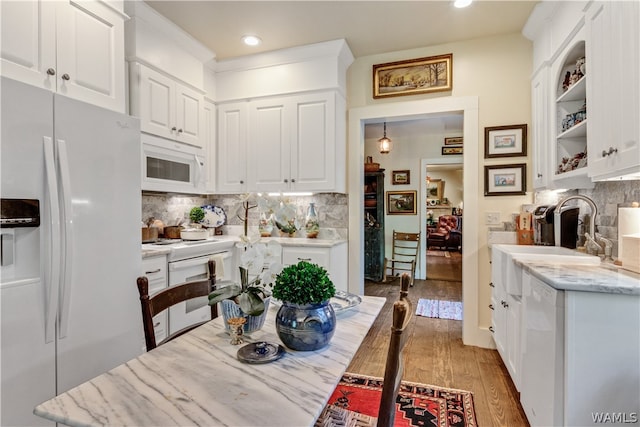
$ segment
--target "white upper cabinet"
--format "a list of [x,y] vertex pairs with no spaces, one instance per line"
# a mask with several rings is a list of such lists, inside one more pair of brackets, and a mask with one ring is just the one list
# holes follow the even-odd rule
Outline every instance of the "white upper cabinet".
[[549,138],[548,131],[548,112],[550,107],[549,103],[548,84],[548,67],[544,66],[536,74],[533,78],[531,83],[532,97],[532,119],[531,134],[533,158],[533,183],[534,189],[543,189],[547,187],[551,171],[548,153],[548,142]]
[[208,160],[207,164],[206,177],[207,192],[211,193],[215,192],[216,175],[215,177],[217,153],[215,149],[216,133],[216,105],[206,99],[203,104],[203,117],[202,115],[203,126],[202,139]]
[[241,193],[247,191],[247,137],[248,109],[246,100],[235,103],[219,105],[218,112],[217,170],[217,191],[223,193]]
[[101,1],[31,1],[4,1],[0,3],[2,35],[1,55],[2,75],[63,94],[76,99],[120,112],[126,112],[125,97],[124,26],[124,15]]
[[249,102],[248,141],[248,190],[253,191],[344,191],[344,185],[338,178],[336,165],[344,165],[344,135],[337,132],[336,101],[340,96],[331,91],[295,96],[271,98]]
[[594,3],[589,10],[587,16],[587,27],[588,35],[587,54],[597,60],[590,63],[588,69],[587,95],[589,107],[589,175],[595,180],[615,179],[627,175],[634,175],[640,177],[640,99],[640,81],[638,77],[640,73],[640,3],[636,2],[607,1]]
[[141,131],[198,147],[202,147],[204,142],[201,136],[203,125],[202,119],[204,98],[202,94],[163,74],[141,64],[135,63],[131,65],[131,114],[139,116],[141,123]]

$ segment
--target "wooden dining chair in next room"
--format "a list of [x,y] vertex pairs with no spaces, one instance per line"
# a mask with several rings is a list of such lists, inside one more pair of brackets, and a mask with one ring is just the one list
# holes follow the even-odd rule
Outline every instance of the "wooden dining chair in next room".
[[[410,274],[404,273],[401,277],[401,286],[400,299],[394,303],[391,330],[391,334],[387,357],[380,401],[376,417],[359,413],[345,408],[349,405],[331,404],[327,405],[315,425],[316,427],[341,426],[365,426],[390,427],[394,425],[396,410],[396,401],[400,388],[403,372],[403,350],[407,340],[407,331],[413,315],[412,305],[408,298],[408,289],[411,281]],[[348,373],[344,376],[353,375]],[[337,402],[341,401],[340,397]]]
[[[207,322],[207,321],[194,324],[180,330],[170,335],[160,343],[157,343],[155,333],[153,321],[153,317],[174,305],[193,298],[199,297],[208,296],[211,291],[215,289],[216,275],[216,264],[214,260],[209,260],[208,265],[208,279],[183,283],[171,286],[149,296],[149,284],[146,276],[137,277],[137,284],[140,296],[144,332],[147,352],[186,333]],[[217,308],[215,305],[211,307],[211,319],[218,317]]]
[[383,275],[383,282],[387,282],[387,271],[390,270],[392,278],[403,271],[409,272],[411,280],[410,286],[413,286],[413,282],[415,278],[416,265],[419,258],[420,233],[415,233],[399,232],[393,229],[392,254],[390,259],[384,258]]

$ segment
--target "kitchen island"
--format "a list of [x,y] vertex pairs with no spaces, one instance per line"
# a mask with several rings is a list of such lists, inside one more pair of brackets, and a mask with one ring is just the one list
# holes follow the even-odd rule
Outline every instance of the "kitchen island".
[[[125,363],[36,407],[33,413],[50,420],[72,426],[118,425],[123,426],[310,426],[314,423],[385,302],[385,298],[364,296],[360,304],[338,315],[336,331],[329,345],[323,349],[311,352],[299,352],[287,350],[281,359],[265,364],[244,364],[235,357],[240,346],[231,345],[221,317],[213,320],[189,333]],[[277,307],[271,306],[263,329],[245,338],[245,342],[267,341],[279,345],[274,323]]]

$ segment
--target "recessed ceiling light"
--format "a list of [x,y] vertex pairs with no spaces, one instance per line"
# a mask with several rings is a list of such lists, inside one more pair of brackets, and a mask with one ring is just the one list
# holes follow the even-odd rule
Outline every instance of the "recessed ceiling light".
[[471,4],[473,0],[455,0],[454,2],[454,6],[457,8],[463,8],[467,7]]
[[259,45],[262,41],[258,36],[252,35],[246,35],[242,37],[243,42],[247,45],[250,46],[255,46]]

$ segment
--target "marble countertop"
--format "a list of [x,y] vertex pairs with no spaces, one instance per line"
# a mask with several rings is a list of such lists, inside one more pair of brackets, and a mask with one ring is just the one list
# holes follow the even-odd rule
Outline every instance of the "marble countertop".
[[265,242],[271,241],[275,241],[283,246],[295,246],[318,247],[331,247],[345,243],[347,243],[347,239],[318,239],[314,238],[280,237],[269,237],[260,239]]
[[590,265],[568,265],[564,262],[560,262],[520,259],[514,257],[514,262],[530,272],[544,282],[556,289],[561,290],[590,292],[611,293],[633,295],[640,295],[640,275],[610,264]]
[[[335,333],[329,345],[323,349],[311,352],[297,352],[288,350],[280,360],[265,364],[244,364],[235,357],[240,346],[231,346],[221,316],[189,333],[125,363],[36,407],[33,413],[50,420],[72,426],[225,426],[311,426],[317,418],[387,299],[379,297],[363,296],[361,304],[338,315]],[[264,328],[245,338],[245,342],[266,341],[280,344],[275,329],[276,307],[270,307]]]

